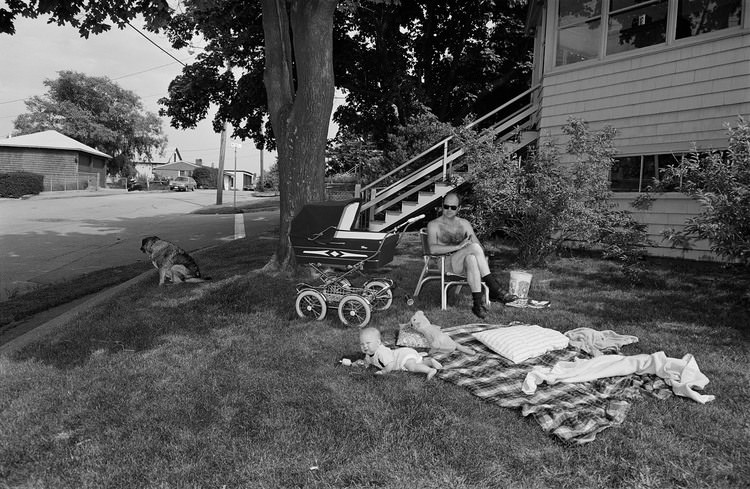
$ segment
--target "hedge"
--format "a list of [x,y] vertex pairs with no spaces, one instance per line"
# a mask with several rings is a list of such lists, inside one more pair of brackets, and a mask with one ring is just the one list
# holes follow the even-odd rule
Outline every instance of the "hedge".
[[25,195],[33,194],[36,195],[43,191],[44,175],[21,171],[14,171],[16,172],[0,173],[0,198],[19,198]]

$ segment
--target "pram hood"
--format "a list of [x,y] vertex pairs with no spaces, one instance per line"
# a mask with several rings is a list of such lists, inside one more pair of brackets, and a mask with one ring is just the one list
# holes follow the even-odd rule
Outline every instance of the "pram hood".
[[361,202],[358,198],[345,201],[322,201],[306,203],[291,222],[290,237],[301,237],[310,238],[321,233],[333,235],[338,230],[351,230],[359,213]]

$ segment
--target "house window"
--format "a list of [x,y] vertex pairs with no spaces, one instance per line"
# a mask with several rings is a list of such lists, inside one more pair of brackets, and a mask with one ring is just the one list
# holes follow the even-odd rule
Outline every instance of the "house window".
[[611,170],[611,190],[615,192],[637,192],[646,191],[648,187],[653,185],[654,181],[659,179],[660,171],[671,165],[678,165],[682,155],[662,154],[659,155],[647,155],[620,157],[616,158]]
[[606,54],[612,54],[666,42],[668,0],[663,0],[642,2],[623,0],[610,0],[610,13],[608,23]]
[[601,35],[601,0],[573,0],[569,1],[561,1],[559,5],[558,26],[557,65],[564,65],[586,60],[598,58]]
[[[742,19],[742,0],[558,0],[557,23],[556,67],[655,45],[664,44],[710,32],[740,26]],[[669,15],[670,10],[677,14]]]
[[676,27],[676,38],[679,39],[696,36],[700,34],[731,27],[739,26],[741,18],[741,6],[742,0],[679,0],[678,5]]

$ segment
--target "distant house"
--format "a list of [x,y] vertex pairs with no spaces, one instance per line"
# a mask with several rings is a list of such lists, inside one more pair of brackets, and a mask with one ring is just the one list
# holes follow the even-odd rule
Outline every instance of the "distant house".
[[224,170],[224,184],[223,188],[226,190],[232,190],[236,188],[238,190],[250,190],[254,188],[255,178],[256,174],[245,170]]
[[54,130],[49,130],[5,139],[0,139],[0,172],[23,171],[44,175],[44,190],[73,190],[104,186],[106,175],[106,165],[111,156],[77,141]]
[[179,176],[192,176],[194,170],[201,166],[183,161],[175,161],[177,162],[167,163],[153,168],[153,174],[160,178],[169,179]]
[[695,144],[701,150],[724,149],[729,145],[723,123],[736,124],[739,115],[750,116],[750,0],[530,0],[527,29],[535,38],[533,80],[532,85],[536,86],[534,124],[541,138],[548,134],[562,143],[566,139],[560,130],[570,116],[585,120],[593,130],[609,125],[619,131],[614,141],[619,153],[610,179],[620,207],[632,211],[637,218],[648,225],[649,234],[658,245],[651,250],[654,254],[711,259],[708,243],[698,243],[696,249],[684,254],[662,242],[660,234],[665,227],[683,227],[687,218],[700,211],[698,204],[678,193],[663,194],[649,211],[635,211],[629,205],[667,165],[673,164]]

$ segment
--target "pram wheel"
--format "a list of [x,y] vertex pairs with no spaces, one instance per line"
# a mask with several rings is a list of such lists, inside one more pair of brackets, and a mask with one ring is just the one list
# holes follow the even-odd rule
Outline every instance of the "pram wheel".
[[393,295],[390,285],[385,282],[377,280],[366,282],[363,288],[367,291],[371,292],[371,296],[368,298],[374,310],[379,311],[388,309],[392,305]]
[[308,289],[298,293],[295,304],[297,314],[302,318],[314,319],[319,321],[324,319],[327,311],[326,301],[321,293],[315,290]]
[[338,311],[339,317],[342,323],[347,326],[355,326],[361,328],[367,325],[371,317],[371,310],[370,305],[366,299],[356,295],[347,295],[340,300]]

